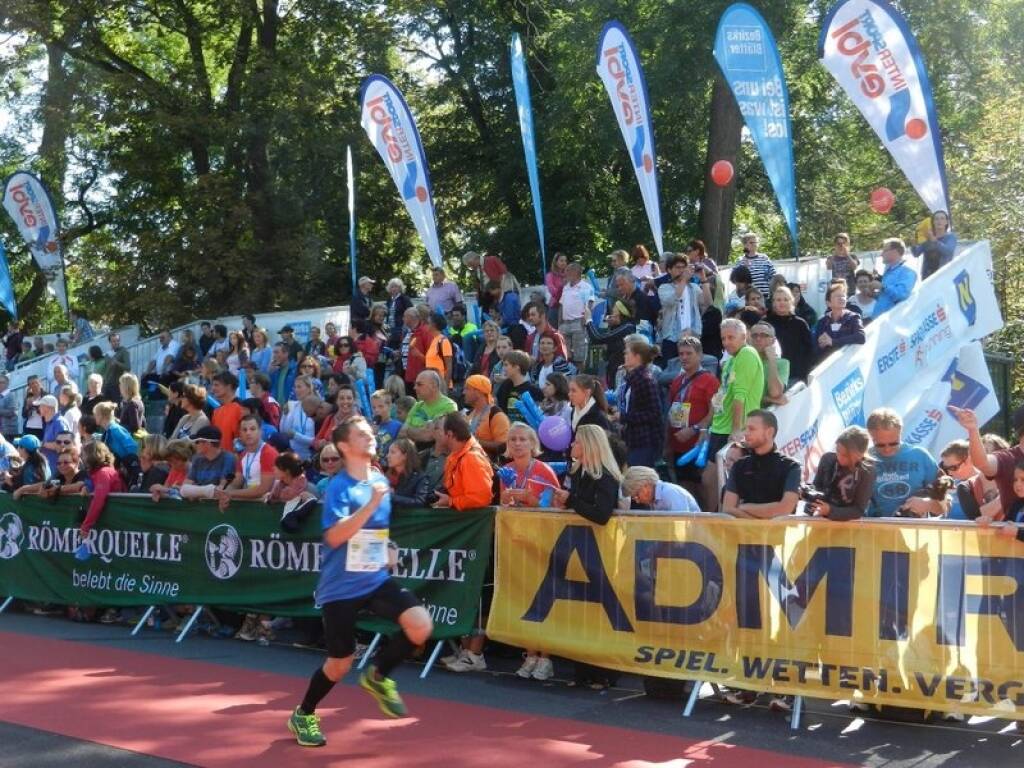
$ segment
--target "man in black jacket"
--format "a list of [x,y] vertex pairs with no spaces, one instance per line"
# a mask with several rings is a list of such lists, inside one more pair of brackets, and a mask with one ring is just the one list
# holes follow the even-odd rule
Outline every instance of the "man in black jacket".
[[740,518],[766,519],[792,514],[795,510],[799,495],[801,472],[799,464],[778,452],[774,442],[778,427],[776,416],[770,412],[756,409],[748,415],[745,430],[744,442],[749,454],[736,462],[726,482],[722,511]]

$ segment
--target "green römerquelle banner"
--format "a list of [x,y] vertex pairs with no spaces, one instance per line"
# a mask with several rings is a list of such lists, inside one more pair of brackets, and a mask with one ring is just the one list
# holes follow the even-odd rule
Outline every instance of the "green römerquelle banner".
[[[16,501],[8,494],[0,492],[0,595],[53,603],[110,606],[198,604],[288,616],[318,616],[314,598],[320,563],[320,512],[316,509],[296,535],[283,532],[279,525],[281,505],[234,501],[223,515],[214,503],[165,500],[156,504],[145,496],[112,496],[89,540],[92,556],[83,562],[75,559],[82,497],[65,497],[54,502],[28,496]],[[398,580],[421,598],[435,620],[435,639],[467,635],[474,627],[492,549],[494,509],[460,512],[452,510],[418,509],[394,513],[389,535],[399,545]]]

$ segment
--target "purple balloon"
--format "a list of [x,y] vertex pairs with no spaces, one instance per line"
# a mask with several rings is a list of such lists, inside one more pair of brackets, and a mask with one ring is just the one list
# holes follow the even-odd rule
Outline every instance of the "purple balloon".
[[571,445],[572,431],[566,420],[558,416],[547,416],[541,423],[538,430],[538,435],[542,444],[550,450],[559,452],[564,451]]

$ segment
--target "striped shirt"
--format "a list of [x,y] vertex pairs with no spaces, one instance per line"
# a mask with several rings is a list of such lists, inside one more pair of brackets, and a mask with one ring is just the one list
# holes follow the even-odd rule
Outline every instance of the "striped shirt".
[[770,306],[769,290],[771,281],[777,272],[770,258],[763,254],[757,253],[752,257],[742,256],[735,266],[746,266],[751,273],[753,286],[761,292]]

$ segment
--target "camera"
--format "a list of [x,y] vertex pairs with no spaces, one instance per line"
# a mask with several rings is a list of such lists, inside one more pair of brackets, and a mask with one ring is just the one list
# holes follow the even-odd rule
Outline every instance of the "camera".
[[826,499],[826,494],[813,486],[804,484],[800,488],[799,495],[800,499],[809,504],[814,504],[820,502],[824,502]]

